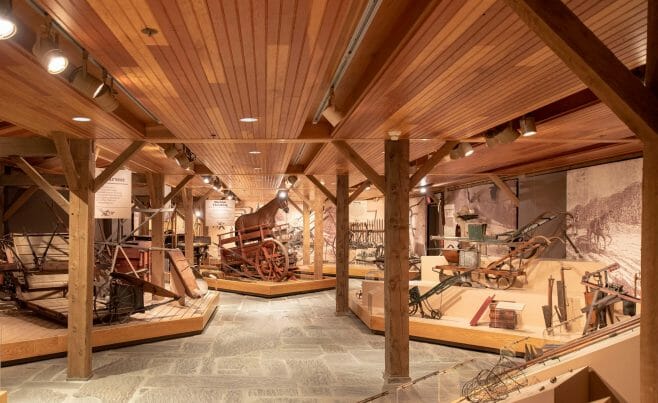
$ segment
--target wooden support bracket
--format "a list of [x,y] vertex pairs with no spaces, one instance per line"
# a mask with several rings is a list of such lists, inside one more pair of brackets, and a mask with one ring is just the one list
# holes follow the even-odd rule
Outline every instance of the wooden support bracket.
[[12,160],[18,167],[24,171],[27,176],[42,190],[58,205],[68,214],[69,212],[69,201],[60,193],[47,181],[43,177],[40,173],[25,160],[21,157],[13,157]]
[[79,178],[74,163],[69,144],[67,135],[62,132],[52,132],[51,136],[56,148],[58,156],[63,168],[65,177],[69,188],[78,188],[78,182]]
[[518,197],[514,191],[498,176],[494,174],[488,174],[488,176],[497,187],[506,194],[510,201],[517,207],[519,207],[520,201]]
[[107,167],[103,171],[99,176],[95,178],[93,186],[93,192],[96,193],[127,161],[129,159],[136,153],[143,148],[146,143],[143,141],[135,141],[126,149]]
[[333,144],[342,155],[351,163],[381,192],[385,195],[385,180],[383,176],[378,174],[366,161],[361,158],[355,150],[344,141],[334,141]]
[[15,213],[19,211],[22,206],[37,192],[39,188],[35,186],[33,186],[26,189],[11,205],[4,213],[2,217],[2,221],[8,221]]
[[184,189],[187,184],[190,180],[194,178],[194,175],[187,175],[175,188],[171,190],[169,194],[164,198],[163,205],[167,204],[169,202]]
[[415,187],[420,181],[424,177],[447,155],[448,155],[458,142],[454,141],[447,141],[442,147],[435,151],[429,159],[411,176],[410,181],[410,188]]
[[348,200],[348,204],[353,202],[353,201],[357,199],[358,196],[370,186],[370,181],[366,180],[359,185],[356,190],[353,191],[349,196]]
[[312,175],[306,175],[307,178],[335,205],[336,205],[336,196],[333,195],[319,180]]
[[506,3],[546,45],[550,47],[555,53],[626,125],[644,141],[658,137],[658,99],[614,54],[561,0],[505,0]]

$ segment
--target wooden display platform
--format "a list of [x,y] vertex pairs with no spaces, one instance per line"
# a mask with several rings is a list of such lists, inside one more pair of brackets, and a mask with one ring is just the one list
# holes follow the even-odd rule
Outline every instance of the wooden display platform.
[[[92,346],[96,349],[118,345],[131,344],[157,339],[183,336],[202,332],[219,303],[219,293],[210,291],[200,299],[187,299],[186,306],[181,306],[175,301],[165,305],[158,306],[143,313],[134,314],[124,323],[108,325],[94,325],[92,332]],[[42,318],[29,311],[23,310],[10,310],[0,313],[0,363],[5,363],[28,360],[65,354],[67,346],[67,330],[64,326]]]
[[250,280],[217,279],[205,278],[209,288],[217,290],[268,298],[272,298],[291,295],[314,292],[336,288],[336,279],[332,277],[327,277],[318,280],[305,278],[281,282],[274,282]]
[[[383,279],[383,271],[378,269],[375,265],[349,265],[349,278],[363,279],[367,278],[374,279]],[[335,277],[336,273],[336,266],[333,264],[325,264],[323,267],[323,275]],[[303,266],[299,266],[300,273],[309,274],[314,274],[314,269],[312,265],[305,265]]]
[[[579,335],[575,333],[564,334],[554,337],[544,337],[542,328],[537,326],[533,323],[516,330],[490,328],[487,323],[487,319],[483,318],[478,326],[470,326],[469,321],[486,294],[494,294],[502,300],[518,300],[518,296],[510,293],[507,299],[501,290],[473,289],[462,287],[453,287],[452,294],[466,294],[464,295],[445,295],[445,305],[447,312],[442,319],[432,319],[413,316],[409,318],[409,338],[421,340],[460,346],[487,351],[498,351],[503,348],[512,348],[517,355],[523,355],[525,344],[542,347],[546,344],[560,344]],[[373,331],[384,333],[383,282],[364,281],[362,293],[360,299],[357,290],[351,290],[349,303],[351,311],[367,326]],[[460,305],[471,308],[467,316]],[[529,318],[525,322],[532,322]],[[471,294],[476,294],[475,299]]]
[[[348,271],[349,269],[349,278],[361,279],[384,280],[384,271],[379,269],[374,265],[350,265]],[[332,264],[325,264],[323,267],[323,275],[335,277],[336,273],[336,266]],[[314,270],[313,266],[303,265],[305,266],[299,266],[299,272],[305,274],[313,274]],[[409,270],[410,280],[421,274],[417,271],[413,271]]]

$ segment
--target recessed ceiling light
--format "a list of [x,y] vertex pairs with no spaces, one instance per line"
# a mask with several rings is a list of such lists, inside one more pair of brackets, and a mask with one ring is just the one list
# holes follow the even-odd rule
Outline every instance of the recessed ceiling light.
[[261,151],[256,150],[253,150],[249,151],[249,155],[250,154],[254,155],[261,154]]
[[73,121],[80,122],[90,122],[91,120],[91,118],[82,116],[76,116],[72,118]]
[[260,170],[263,168],[258,167],[254,167],[254,170]]
[[253,117],[244,117],[239,119],[240,122],[249,123],[257,122],[258,120],[257,118]]

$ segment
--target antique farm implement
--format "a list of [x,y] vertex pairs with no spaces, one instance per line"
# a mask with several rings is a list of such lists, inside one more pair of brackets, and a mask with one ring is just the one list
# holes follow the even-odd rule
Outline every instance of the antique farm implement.
[[250,278],[259,280],[278,281],[283,281],[293,277],[296,266],[296,255],[289,253],[284,243],[273,237],[274,227],[269,227],[265,225],[243,229],[219,235],[219,247],[221,255],[221,269],[226,275]]
[[438,308],[434,308],[430,303],[429,298],[435,295],[439,295],[454,285],[459,285],[464,282],[464,279],[468,277],[469,273],[468,271],[464,272],[460,272],[445,278],[422,295],[418,286],[414,286],[409,289],[409,314],[413,315],[420,311],[421,317],[425,318],[440,319],[444,313]]
[[218,244],[221,256],[221,262],[220,269],[227,275],[267,281],[283,281],[293,277],[296,266],[296,253],[289,252],[283,241],[277,238],[277,234],[283,233],[280,228],[275,225],[275,217],[278,210],[289,211],[287,198],[276,197],[255,212],[237,217],[235,224],[235,232],[220,234]]
[[[444,250],[444,255],[450,264],[437,266],[432,269],[439,273],[440,279],[446,279],[458,273],[469,273],[468,279],[464,279],[461,285],[470,286],[475,282],[492,288],[507,289],[514,285],[518,277],[525,276],[528,263],[539,256],[552,244],[556,242],[563,242],[561,238],[557,237],[548,238],[543,236],[536,236],[526,241],[520,242],[506,242],[509,249],[508,253],[481,268],[479,253],[475,250]],[[468,254],[474,256],[469,259],[462,257]]]

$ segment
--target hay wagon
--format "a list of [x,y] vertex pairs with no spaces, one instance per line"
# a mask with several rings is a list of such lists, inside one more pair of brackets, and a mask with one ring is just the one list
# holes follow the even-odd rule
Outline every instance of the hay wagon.
[[228,276],[246,277],[251,279],[273,281],[285,281],[295,276],[296,264],[296,253],[289,252],[284,242],[279,236],[282,229],[276,226],[261,225],[233,231],[219,235],[219,247],[221,258],[221,270]]

